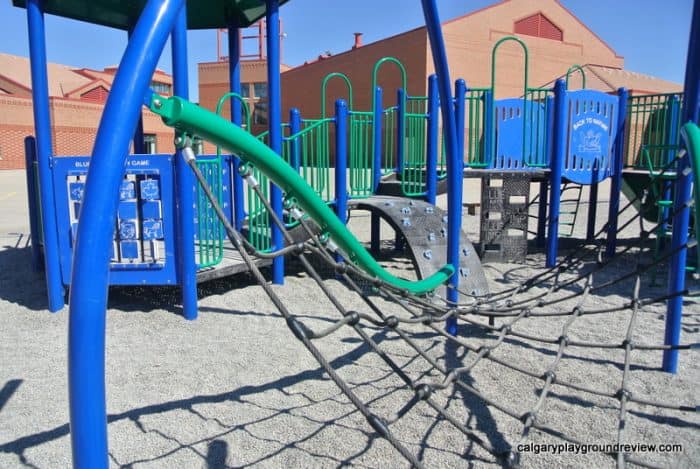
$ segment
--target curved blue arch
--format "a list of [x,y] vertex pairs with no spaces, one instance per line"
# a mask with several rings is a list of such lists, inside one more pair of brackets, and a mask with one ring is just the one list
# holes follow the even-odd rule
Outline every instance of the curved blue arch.
[[74,468],[108,468],[107,428],[105,394],[105,330],[110,247],[115,223],[119,188],[123,175],[131,137],[141,112],[141,107],[162,50],[179,14],[184,21],[184,0],[149,0],[134,29],[114,80],[99,126],[89,168],[81,217],[91,222],[79,224],[72,271],[70,302],[68,370],[72,453]]

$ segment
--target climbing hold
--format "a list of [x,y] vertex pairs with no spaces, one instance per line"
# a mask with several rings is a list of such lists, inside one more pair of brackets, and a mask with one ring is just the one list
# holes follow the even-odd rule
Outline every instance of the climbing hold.
[[434,232],[430,232],[428,235],[428,239],[430,242],[434,242],[436,240],[436,236]]
[[427,206],[429,207],[425,207],[425,212],[426,214],[430,214],[434,213],[434,208],[431,206]]
[[404,207],[401,209],[401,213],[406,215],[411,214],[411,209],[408,207]]
[[410,226],[411,226],[411,222],[410,218],[407,217],[402,219],[402,225],[407,227]]
[[463,256],[467,257],[468,256],[469,256],[471,252],[470,251],[468,248],[463,248],[462,251]]
[[449,222],[448,221],[448,216],[446,215],[445,214],[442,218],[442,222],[445,223]]
[[424,257],[429,260],[432,259],[432,250],[425,250],[423,253],[423,257]]
[[471,272],[469,268],[464,267],[460,267],[459,272],[461,277],[467,277],[469,276]]

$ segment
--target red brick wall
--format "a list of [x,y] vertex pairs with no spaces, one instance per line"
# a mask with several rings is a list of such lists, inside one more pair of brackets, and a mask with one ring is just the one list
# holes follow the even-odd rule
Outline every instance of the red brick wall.
[[[92,151],[95,137],[103,109],[103,104],[59,98],[50,98],[50,109],[52,128],[53,154],[59,156],[89,155]],[[29,135],[34,135],[34,125],[31,99],[11,97],[0,97],[0,165],[0,169],[24,169],[24,138]],[[159,118],[148,111],[143,111],[144,133],[156,135],[158,153],[170,153],[174,151],[172,130],[163,124]]]

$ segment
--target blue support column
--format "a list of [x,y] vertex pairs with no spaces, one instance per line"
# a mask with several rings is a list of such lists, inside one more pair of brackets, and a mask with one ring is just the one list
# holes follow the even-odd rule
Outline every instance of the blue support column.
[[92,222],[79,224],[73,263],[70,302],[68,370],[69,380],[70,422],[73,463],[74,468],[106,469],[108,465],[107,424],[105,400],[105,329],[110,250],[116,218],[119,188],[123,175],[130,143],[141,108],[159,57],[185,0],[148,0],[127,47],[112,85],[97,133],[87,180],[81,217]]
[[[299,139],[298,138],[291,142],[290,153],[290,165],[299,171],[301,162],[300,145]],[[291,108],[289,117],[290,129],[290,134],[294,135],[301,131],[301,117],[299,109],[295,108]]]
[[614,256],[616,247],[618,224],[618,217],[620,202],[620,196],[622,188],[622,176],[625,139],[624,135],[628,94],[627,89],[621,88],[618,91],[619,99],[617,121],[617,131],[615,141],[613,147],[613,164],[614,172],[611,178],[610,198],[607,231],[606,256],[610,257]]
[[465,130],[466,108],[466,98],[467,86],[465,81],[461,78],[456,80],[455,85],[455,94],[454,103],[456,126],[457,154],[461,155],[462,161],[464,160],[465,139],[464,128]]
[[[435,0],[422,0],[422,5],[438,82],[445,138],[447,160],[448,212],[448,243],[447,262],[455,267],[456,273],[450,278],[450,284],[455,288],[447,290],[447,300],[457,303],[459,296],[456,288],[459,284],[459,250],[462,210],[463,161],[457,150],[457,137],[455,115],[451,93],[451,84],[444,41],[442,35],[441,26]],[[451,334],[457,334],[457,323],[454,317],[447,321],[446,330]]]
[[554,126],[553,145],[550,166],[550,193],[549,202],[548,235],[546,242],[546,267],[554,267],[557,259],[560,206],[562,176],[566,147],[567,118],[566,113],[566,86],[564,80],[558,79],[554,88]]
[[51,123],[50,119],[46,48],[44,16],[43,11],[43,0],[28,0],[26,4],[28,24],[33,106],[36,140],[39,180],[39,187],[41,210],[41,221],[43,229],[44,265],[46,278],[49,311],[57,313],[64,305],[64,290],[60,264],[56,212],[54,202],[54,191],[52,175],[52,150]]
[[396,171],[399,175],[403,175],[405,151],[406,111],[406,91],[401,88],[397,90],[397,114],[398,120],[397,125],[396,140]]
[[598,186],[599,184],[591,184],[589,187],[589,192],[588,220],[586,240],[590,242],[594,240],[595,236],[595,231],[597,215]]
[[[335,106],[335,123],[336,127],[335,131],[335,196],[336,202],[335,207],[337,216],[342,223],[347,224],[347,205],[348,201],[347,176],[348,157],[347,153],[348,149],[347,133],[348,127],[348,111],[346,102],[343,100],[337,100]],[[341,261],[342,257],[338,254],[335,261]]]
[[[540,182],[536,243],[538,247],[545,247],[545,238],[547,226],[547,212],[548,180]],[[546,141],[545,154],[546,164],[551,167],[551,162],[553,158],[554,115],[554,97],[548,96],[545,101],[546,121]]]
[[[270,148],[281,157],[282,151],[281,93],[280,76],[280,59],[279,0],[266,0],[266,39],[268,59],[267,64],[268,90],[268,115]],[[270,182],[270,202],[273,210],[281,220],[283,215],[282,193],[280,188]],[[273,260],[272,273],[272,283],[280,285],[284,283],[284,256],[278,256]],[[273,250],[281,249],[285,246],[281,230],[275,223],[271,223],[271,238]]]
[[[241,50],[240,37],[240,31],[237,18],[233,18],[228,25],[228,45],[229,67],[229,81],[230,91],[239,95],[241,91],[240,74],[240,54]],[[241,162],[237,156],[233,154],[231,173],[232,177],[233,207],[233,215],[234,225],[237,231],[241,231],[243,227],[243,223],[245,219],[245,194],[243,184],[243,179],[239,173],[238,168]],[[240,101],[237,99],[230,99],[231,121],[240,126],[242,123],[242,110]],[[252,129],[246,129],[249,133]]]
[[[182,156],[182,152],[177,150],[175,156],[177,215],[177,257],[179,265],[179,280],[182,291],[183,314],[186,319],[193,320],[197,318],[197,292],[195,250],[195,235],[194,222],[196,215],[194,207],[195,203],[194,196],[195,180],[191,170]],[[172,34],[173,87],[175,95],[188,99],[189,95],[187,61],[187,36],[186,9],[184,5],[177,18]]]
[[[696,0],[694,4],[686,67],[683,108],[681,123],[700,121],[700,5]],[[692,182],[692,173],[689,158],[687,154],[678,163],[676,190],[674,201],[674,216],[672,224],[673,228],[671,249],[675,250],[687,244],[690,209],[684,206],[691,196]],[[680,343],[681,324],[683,303],[683,296],[675,296],[668,301],[665,334],[665,345],[675,345]],[[685,290],[685,269],[687,257],[687,249],[682,249],[671,258],[668,291],[670,295]],[[665,372],[676,373],[678,368],[678,350],[664,350],[662,366]]]
[[435,206],[437,193],[437,174],[439,119],[439,94],[437,80],[437,76],[433,74],[428,77],[428,108],[427,147],[426,152],[427,156],[426,167],[426,200]]
[[[133,140],[133,154],[144,154],[145,152],[144,130],[143,123],[143,115],[141,114],[138,119],[134,133]],[[130,38],[133,30],[129,29],[127,36],[128,40]]]
[[382,116],[382,105],[383,93],[381,87],[376,87],[374,91],[373,128],[373,163],[372,167],[373,175],[373,193],[377,191],[381,179],[382,149],[382,129],[383,125]]
[[484,116],[484,163],[490,164],[494,161],[495,149],[495,118],[494,114],[495,110],[494,101],[493,90],[484,92],[484,105],[485,109]]
[[41,268],[40,231],[38,216],[39,216],[37,201],[37,191],[35,175],[36,147],[36,141],[34,137],[29,136],[24,139],[25,161],[25,166],[27,189],[30,228],[32,268],[34,272],[39,272]]
[[465,142],[465,134],[464,134],[466,114],[466,100],[467,86],[465,81],[460,78],[455,81],[455,90],[454,105],[456,134],[456,149],[462,169],[464,168]]

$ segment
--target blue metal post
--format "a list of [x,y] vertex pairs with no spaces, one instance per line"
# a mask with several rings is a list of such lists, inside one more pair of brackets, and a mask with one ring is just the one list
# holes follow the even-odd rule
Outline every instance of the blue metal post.
[[595,236],[595,230],[597,215],[598,186],[600,185],[596,183],[589,186],[589,190],[590,192],[589,197],[588,216],[588,220],[586,240],[590,242],[594,240]]
[[454,103],[456,126],[457,152],[462,158],[462,162],[464,159],[465,141],[464,128],[465,130],[466,106],[466,94],[467,88],[466,83],[462,78],[455,80],[455,94]]
[[[281,95],[280,74],[280,55],[279,8],[279,0],[266,0],[266,40],[268,57],[267,64],[268,92],[268,115],[270,148],[281,157],[282,151]],[[273,210],[281,220],[283,213],[282,194],[280,188],[270,182],[270,202]],[[272,283],[280,285],[284,283],[284,256],[278,256],[273,260],[272,273]],[[271,240],[273,249],[280,249],[284,247],[284,241],[281,230],[275,223],[271,223]]]
[[[290,153],[290,160],[292,167],[299,171],[301,162],[300,147],[301,146],[298,138],[291,142]],[[290,130],[290,135],[295,135],[301,131],[301,117],[299,109],[295,108],[291,108],[289,116]]]
[[26,4],[27,11],[32,88],[39,180],[39,187],[41,210],[41,221],[43,229],[44,255],[44,263],[47,287],[48,307],[51,312],[58,312],[64,305],[64,290],[60,267],[56,212],[54,202],[54,193],[52,175],[52,146],[50,117],[44,16],[43,11],[43,2],[39,0],[28,0]]
[[567,98],[565,80],[558,79],[554,88],[554,127],[553,144],[550,166],[550,195],[549,202],[548,235],[546,242],[546,267],[553,267],[556,263],[558,247],[558,237],[561,191],[562,174],[566,148],[565,138],[568,129],[566,112]]
[[24,141],[27,191],[30,229],[32,267],[33,271],[37,272],[41,270],[41,261],[39,220],[38,219],[39,213],[37,205],[37,188],[35,182],[35,167],[34,163],[36,160],[36,142],[34,137],[28,136]]
[[617,131],[615,141],[613,145],[613,173],[611,180],[609,211],[607,229],[606,256],[610,257],[614,256],[616,247],[618,223],[618,217],[620,202],[620,196],[622,188],[622,176],[625,139],[624,135],[626,116],[626,109],[628,98],[628,93],[626,89],[620,88],[618,92],[619,99],[617,121]]
[[494,101],[493,90],[485,91],[483,96],[485,109],[484,122],[485,126],[484,127],[484,163],[490,163],[494,161],[495,153],[495,119],[494,114],[495,110]]
[[69,386],[71,442],[74,468],[108,468],[107,424],[105,400],[105,327],[108,286],[110,249],[116,218],[119,188],[123,175],[131,138],[147,91],[160,54],[173,27],[177,15],[185,0],[149,0],[145,6],[127,47],[107,100],[96,138],[87,180],[81,218],[91,223],[79,223],[72,272],[70,303],[68,370]]
[[[197,292],[195,250],[194,241],[195,237],[194,220],[196,216],[194,194],[195,181],[191,170],[182,156],[182,152],[177,150],[175,156],[175,169],[177,185],[176,189],[177,209],[177,256],[179,267],[179,279],[182,290],[183,316],[190,321],[197,318]],[[173,87],[175,95],[189,99],[187,60],[187,30],[186,7],[183,6],[177,18],[172,34]]]
[[[144,130],[143,123],[143,115],[141,114],[138,119],[134,133],[133,140],[133,154],[144,154],[145,152]],[[127,36],[128,40],[130,38],[133,30],[131,27],[128,31]]]
[[[462,212],[463,159],[457,150],[457,136],[455,115],[451,93],[451,84],[444,41],[442,34],[440,21],[435,0],[422,0],[423,11],[430,42],[435,69],[438,77],[438,84],[445,137],[447,161],[448,211],[448,243],[447,262],[453,265],[459,271],[459,249]],[[449,281],[454,288],[447,291],[447,297],[449,301],[457,302],[459,297],[457,289],[459,282],[459,274],[454,274]],[[449,334],[457,334],[457,323],[455,318],[451,318],[447,321],[446,328]]]
[[[229,67],[229,81],[230,91],[240,95],[241,90],[240,75],[240,55],[241,47],[238,20],[234,17],[228,25],[228,45]],[[245,216],[245,195],[242,178],[238,171],[240,160],[236,155],[233,155],[231,172],[232,176],[233,196],[233,217],[236,230],[241,232]],[[242,110],[240,101],[237,99],[230,99],[231,121],[240,126],[242,123]],[[249,133],[252,129],[246,129]]]
[[406,111],[406,91],[400,87],[397,91],[397,109],[398,117],[396,137],[397,141],[396,142],[396,171],[399,175],[403,175],[405,151]]
[[376,192],[379,186],[381,175],[382,153],[382,105],[383,93],[381,87],[376,87],[374,91],[373,127],[373,163],[372,167],[373,173],[373,192]]
[[427,156],[426,167],[426,200],[433,205],[436,203],[437,189],[437,171],[439,124],[439,94],[437,80],[437,76],[433,74],[428,77],[428,114],[427,141],[427,147],[426,152]]
[[[547,226],[547,209],[548,181],[544,180],[540,182],[536,243],[537,247],[545,247],[545,237]],[[548,96],[545,101],[546,121],[546,143],[545,152],[546,164],[551,166],[553,147],[554,125],[554,97]]]
[[[682,123],[690,121],[696,122],[700,121],[700,4],[696,1],[694,5],[686,66]],[[674,201],[674,216],[672,224],[673,228],[671,249],[676,250],[687,243],[690,209],[684,206],[691,196],[692,182],[692,172],[686,170],[691,167],[687,153],[678,163],[676,190]],[[665,335],[665,345],[678,345],[680,342],[683,296],[675,296],[668,301]],[[685,269],[687,257],[687,249],[682,249],[672,257],[669,275],[668,294],[675,294],[685,289]],[[663,370],[667,372],[676,373],[678,366],[678,350],[665,350],[663,356]]]
[[[336,115],[335,120],[336,127],[335,152],[335,195],[336,203],[335,205],[336,213],[341,222],[347,223],[347,205],[348,201],[347,174],[348,157],[347,153],[348,149],[347,133],[348,127],[348,110],[345,100],[337,100],[335,104],[335,111]],[[335,260],[341,261],[342,257],[338,255]]]

